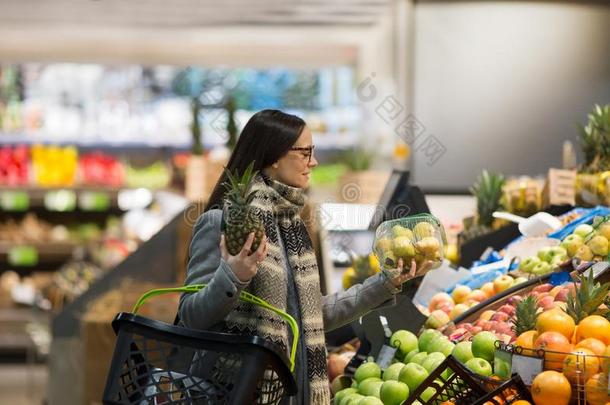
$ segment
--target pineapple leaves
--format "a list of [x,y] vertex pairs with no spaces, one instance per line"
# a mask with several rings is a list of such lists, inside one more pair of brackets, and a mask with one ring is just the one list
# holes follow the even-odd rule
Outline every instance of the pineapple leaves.
[[610,290],[610,283],[599,284],[595,282],[592,269],[587,275],[583,274],[579,276],[580,286],[576,289],[575,294],[569,294],[567,302],[567,311],[577,324],[588,315],[601,315],[606,317],[610,316],[607,309],[603,310],[599,309],[602,304],[609,303],[608,293]]
[[504,176],[500,174],[494,174],[490,173],[486,170],[483,170],[482,174],[478,177],[477,181],[470,190],[477,200],[478,225],[491,227],[493,220],[493,212],[502,208],[501,200],[502,194],[502,189],[505,182]]
[[515,317],[512,329],[516,332],[517,336],[527,331],[535,329],[538,315],[537,310],[537,305],[538,299],[534,296],[528,296],[516,305]]

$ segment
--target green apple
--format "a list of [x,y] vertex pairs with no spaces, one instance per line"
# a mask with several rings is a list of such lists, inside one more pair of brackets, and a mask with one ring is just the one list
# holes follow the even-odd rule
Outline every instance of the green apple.
[[384,404],[378,397],[372,396],[367,396],[359,401],[357,405],[384,405]]
[[413,357],[410,363],[413,363],[421,365],[426,358],[427,358],[428,354],[427,352],[420,352],[414,356]]
[[403,361],[405,364],[409,363],[414,356],[419,353],[419,349],[414,349],[416,350],[413,350],[406,355]]
[[392,235],[394,238],[399,237],[406,237],[410,239],[410,240],[414,239],[413,233],[411,230],[400,225],[396,225],[392,227]]
[[429,236],[430,237],[425,237],[415,243],[415,250],[426,258],[431,259],[435,259],[437,256],[440,257],[440,242],[435,237]]
[[355,388],[346,388],[336,393],[336,394],[334,398],[334,403],[337,404],[341,403],[342,399],[348,395],[357,393],[357,389]]
[[498,340],[494,333],[487,331],[483,331],[475,335],[472,341],[471,349],[474,356],[487,360],[488,362],[492,362],[494,358],[495,346],[496,339]]
[[443,344],[440,351],[445,357],[449,356],[452,352],[455,346],[455,344],[450,341],[448,341]]
[[606,256],[608,255],[608,245],[609,247],[608,239],[598,234],[585,244],[590,248],[593,255]]
[[549,259],[548,259],[550,251],[551,251],[551,247],[542,247],[537,253],[538,258],[542,261],[548,262]]
[[441,352],[436,352],[428,355],[421,365],[429,372],[427,373],[431,373],[445,360],[445,356]]
[[472,342],[468,341],[464,341],[457,344],[452,352],[453,357],[460,362],[464,364],[471,359],[475,357],[472,352]]
[[374,396],[379,397],[379,391],[383,382],[381,379],[372,377],[374,378],[369,378],[359,383],[358,387],[358,391],[361,395],[368,396]]
[[390,340],[390,344],[398,349],[399,355],[401,358],[405,356],[410,352],[418,348],[418,340],[416,335],[409,331],[403,330],[398,330],[392,334]]
[[569,257],[566,249],[560,246],[555,246],[550,248],[550,250],[548,254],[548,260],[546,260],[550,263],[557,257],[565,258]]
[[421,222],[417,224],[416,224],[414,228],[413,229],[413,233],[417,239],[422,239],[428,237],[433,237],[435,234],[436,229],[433,225],[427,222]]
[[520,284],[528,281],[529,280],[525,277],[517,277],[514,281],[514,285]]
[[592,251],[590,247],[586,245],[584,245],[579,248],[574,256],[575,257],[580,259],[584,261],[592,261],[594,256]]
[[408,398],[409,394],[409,390],[408,385],[402,382],[396,381],[387,381],[383,383],[380,392],[380,398],[384,405],[399,405],[403,403]]
[[408,237],[404,236],[400,236],[393,239],[392,244],[392,252],[394,256],[403,258],[412,257],[415,255],[415,249],[412,242]]
[[428,353],[438,352],[442,352],[444,347],[448,343],[450,343],[449,339],[445,336],[441,335],[432,341],[428,346]]
[[573,234],[579,235],[581,238],[586,239],[587,236],[594,231],[593,227],[590,225],[586,224],[582,224],[577,226],[573,232]]
[[436,389],[432,387],[428,387],[423,391],[421,395],[421,399],[425,401],[426,403],[430,401],[432,397],[436,394]]
[[607,221],[599,225],[598,230],[597,228],[597,233],[602,236],[609,240],[610,240],[610,222]]
[[351,393],[353,394],[349,394],[343,398],[340,404],[341,405],[358,405],[359,401],[365,397],[360,394],[356,393]]
[[381,371],[380,366],[373,362],[365,362],[358,367],[355,372],[354,377],[355,381],[359,384],[363,381],[370,378],[381,378]]
[[550,262],[551,268],[555,268],[558,267],[565,262],[568,258],[567,254],[566,256],[554,256]]
[[552,271],[552,267],[550,263],[544,262],[542,262],[538,264],[532,269],[532,274],[539,276],[542,275],[546,274]]
[[528,273],[532,273],[531,272],[534,266],[541,262],[540,258],[536,256],[532,256],[534,257],[529,257],[523,260],[520,264],[519,269],[524,272]]
[[384,381],[393,380],[398,380],[398,375],[399,377],[400,372],[405,365],[404,363],[399,362],[391,365],[383,371],[383,379]]
[[427,347],[436,337],[441,336],[442,336],[441,332],[438,331],[433,329],[428,329],[423,332],[422,332],[418,340],[418,344],[420,352],[421,351],[427,351]]
[[427,370],[422,366],[414,363],[410,363],[405,366],[402,370],[399,376],[399,380],[407,385],[409,389],[409,392],[413,392],[428,376]]
[[491,365],[487,360],[480,358],[476,357],[466,362],[465,366],[470,370],[476,374],[487,377],[492,376],[493,372]]
[[561,246],[566,250],[569,257],[573,257],[581,246],[583,246],[584,242],[583,238],[579,235],[575,234],[570,234],[561,242]]
[[387,237],[383,237],[379,239],[378,239],[375,244],[374,249],[376,251],[385,253],[391,251],[392,247],[392,239],[391,239]]

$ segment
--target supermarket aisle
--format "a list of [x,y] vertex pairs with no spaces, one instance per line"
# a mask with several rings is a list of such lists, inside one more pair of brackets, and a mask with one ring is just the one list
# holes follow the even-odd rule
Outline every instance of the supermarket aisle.
[[30,365],[24,364],[0,364],[0,404],[23,405],[39,405],[44,403],[47,380],[47,366],[43,364]]

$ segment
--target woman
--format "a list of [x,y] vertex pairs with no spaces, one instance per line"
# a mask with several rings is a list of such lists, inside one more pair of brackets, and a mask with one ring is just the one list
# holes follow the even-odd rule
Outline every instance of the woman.
[[256,251],[249,252],[255,235],[250,234],[241,252],[234,257],[228,253],[221,230],[225,175],[221,177],[214,190],[204,213],[194,226],[186,284],[208,283],[208,287],[195,294],[186,294],[181,297],[179,312],[182,324],[190,328],[263,336],[289,350],[290,330],[279,317],[269,311],[238,301],[240,291],[245,290],[286,311],[296,319],[301,333],[297,348],[295,376],[299,392],[286,403],[297,404],[326,404],[330,402],[324,333],[344,325],[378,307],[391,304],[402,283],[414,277],[416,269],[413,263],[409,272],[403,272],[401,262],[391,278],[382,273],[371,277],[362,284],[332,295],[321,296],[318,269],[310,238],[298,213],[304,204],[304,190],[308,187],[311,171],[317,164],[313,151],[312,134],[302,119],[276,110],[264,110],[255,114],[244,127],[227,167],[232,172],[236,171],[241,175],[252,161],[259,174],[254,178],[252,187],[258,191],[252,205],[257,207],[265,227],[265,236]]

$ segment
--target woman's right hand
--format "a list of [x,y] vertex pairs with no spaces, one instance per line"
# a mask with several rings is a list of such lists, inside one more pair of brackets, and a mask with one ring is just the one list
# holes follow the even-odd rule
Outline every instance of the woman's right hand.
[[224,234],[221,235],[221,241],[220,245],[222,257],[229,265],[234,273],[241,282],[246,282],[252,279],[257,273],[259,264],[265,259],[267,252],[267,239],[266,235],[263,237],[257,250],[251,254],[251,249],[254,239],[254,233],[250,233],[240,253],[234,256],[230,255],[226,247],[225,238]]

